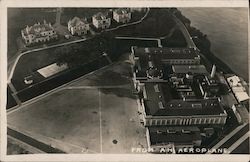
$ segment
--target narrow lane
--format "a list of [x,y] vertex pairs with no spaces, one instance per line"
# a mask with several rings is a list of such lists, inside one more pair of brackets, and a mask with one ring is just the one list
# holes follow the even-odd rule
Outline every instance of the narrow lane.
[[63,151],[58,149],[43,143],[33,138],[23,134],[8,127],[7,130],[7,134],[17,139],[34,147],[47,153],[66,153]]
[[234,150],[240,145],[241,145],[241,143],[245,141],[245,140],[249,138],[249,132],[250,134],[249,130],[247,133],[240,138],[232,145],[228,148],[228,152],[230,153]]
[[249,124],[246,125],[239,131],[227,141],[219,147],[223,148],[228,148],[233,145],[236,141],[249,131]]

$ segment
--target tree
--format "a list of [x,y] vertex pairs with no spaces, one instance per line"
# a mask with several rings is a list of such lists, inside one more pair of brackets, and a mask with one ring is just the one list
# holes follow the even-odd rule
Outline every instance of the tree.
[[77,67],[87,63],[93,60],[97,59],[102,56],[104,52],[111,55],[115,53],[114,46],[115,48],[115,40],[112,34],[110,33],[103,33],[83,42],[69,45],[58,48],[55,50],[56,56],[56,61],[58,65],[66,64],[71,68]]

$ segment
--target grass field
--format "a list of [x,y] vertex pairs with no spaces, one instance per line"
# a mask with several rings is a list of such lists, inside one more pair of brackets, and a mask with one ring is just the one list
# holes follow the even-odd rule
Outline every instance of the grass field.
[[[58,148],[69,153],[80,153],[86,149],[90,151],[87,153],[130,153],[132,147],[139,147],[139,143],[145,145],[145,139],[143,138],[145,134],[143,126],[140,125],[137,114],[137,104],[135,100],[130,98],[125,98],[119,97],[114,94],[105,94],[97,89],[72,89],[70,90],[64,90],[52,95],[52,96],[14,113],[8,114],[8,124],[19,131],[27,134],[36,139]],[[117,140],[117,144],[113,144],[113,140]],[[116,91],[120,89],[112,89]]]
[[[20,58],[17,63],[13,73],[12,81],[15,87],[18,91],[23,89],[29,86],[24,83],[24,78],[35,73],[36,73],[37,70],[54,63],[57,62],[57,54],[54,50],[59,49],[64,47],[66,46],[61,46],[63,47],[55,47],[39,51],[33,52],[26,54],[21,57]],[[83,44],[86,42],[79,42],[77,43],[66,45],[68,48],[73,47],[75,47],[81,49]],[[37,78],[34,77],[34,82],[38,83],[39,82],[40,82],[45,78],[37,76],[39,77]],[[82,62],[82,64],[84,64],[88,62],[90,60],[86,60],[86,62]]]
[[[59,91],[9,114],[7,115],[8,126],[15,129],[45,143],[58,148],[68,153],[131,153],[132,147],[146,147],[145,128],[140,124],[137,112],[137,103],[132,91],[132,86],[128,77],[129,65],[124,63],[118,63],[108,68],[102,70],[87,77],[82,78],[75,82],[63,88]],[[110,74],[116,73],[116,80],[112,80]],[[100,82],[100,78],[107,81]]]
[[175,22],[174,21],[168,12],[168,9],[165,8],[161,9],[155,8],[151,8],[146,18],[140,23],[136,25],[132,25],[127,27],[121,28],[113,32],[117,36],[137,37],[153,37],[153,38],[165,36],[165,35],[169,34],[170,30],[175,26]]

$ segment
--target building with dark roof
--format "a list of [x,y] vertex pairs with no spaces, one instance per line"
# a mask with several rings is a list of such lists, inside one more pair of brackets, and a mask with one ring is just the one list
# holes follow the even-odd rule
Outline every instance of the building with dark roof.
[[133,80],[135,88],[139,94],[138,111],[140,115],[140,120],[147,129],[147,138],[149,149],[158,150],[163,147],[172,150],[170,149],[181,147],[192,147],[201,145],[201,130],[206,139],[208,134],[214,134],[206,130],[222,129],[221,128],[226,122],[227,118],[227,114],[218,95],[219,88],[219,84],[214,75],[209,75],[209,74],[205,66],[200,64],[200,58],[198,49],[190,48],[143,48],[131,47],[131,60],[134,65],[133,70]]
[[200,64],[200,60],[199,51],[195,49],[191,48],[158,48],[154,47],[150,48],[142,48],[132,47],[131,58],[133,61],[135,66],[134,67],[134,76],[136,80],[145,81],[149,80],[150,79],[164,79],[168,72],[168,68],[172,65],[198,65]]
[[149,150],[153,150],[155,152],[160,152],[162,148],[164,148],[166,152],[170,152],[173,153],[175,149],[184,148],[190,148],[197,147],[201,145],[201,138],[200,131],[198,127],[192,127],[188,126],[182,127],[173,127],[157,126],[153,126],[151,127],[147,127],[146,132],[147,141],[150,148]]
[[31,45],[39,43],[44,43],[58,38],[58,36],[56,32],[52,26],[51,23],[47,23],[44,19],[44,22],[42,23],[39,22],[35,24],[32,26],[25,26],[27,27],[22,30],[21,29],[21,34],[24,41],[26,45]]
[[222,125],[226,123],[227,114],[221,104],[219,98],[198,99],[189,87],[183,89],[184,92],[188,91],[193,98],[186,98],[180,95],[180,91],[179,91],[174,88],[168,83],[163,83],[145,82],[142,91],[141,106],[140,104],[143,117],[143,121],[145,126],[161,125],[166,125],[170,126],[177,125],[175,126],[182,125],[209,125],[207,124]]
[[89,32],[90,28],[89,23],[88,23],[86,18],[84,18],[74,17],[74,18],[69,20],[68,23],[68,28],[69,32],[73,35],[77,35],[79,36],[83,34],[87,34]]
[[172,70],[174,74],[203,74],[207,75],[209,74],[204,65],[172,65]]

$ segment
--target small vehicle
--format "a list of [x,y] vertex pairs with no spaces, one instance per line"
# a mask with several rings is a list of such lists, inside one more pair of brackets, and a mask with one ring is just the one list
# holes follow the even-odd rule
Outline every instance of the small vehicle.
[[28,85],[32,84],[33,82],[33,76],[31,75],[28,76],[24,78],[24,83]]

